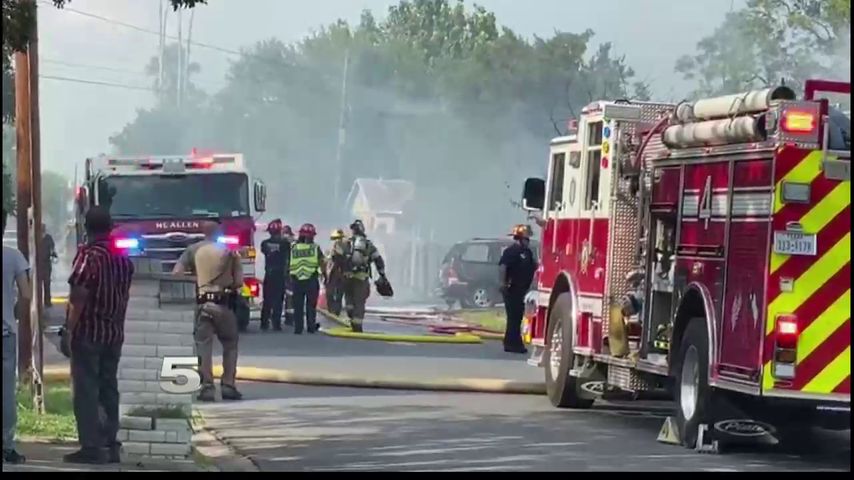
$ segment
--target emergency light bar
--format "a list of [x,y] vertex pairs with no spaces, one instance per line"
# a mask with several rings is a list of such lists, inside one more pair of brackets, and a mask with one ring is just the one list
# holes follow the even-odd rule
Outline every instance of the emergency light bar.
[[151,156],[125,157],[111,157],[107,156],[101,157],[103,167],[113,170],[135,170],[139,171],[158,170],[168,173],[182,173],[188,170],[197,169],[209,169],[221,167],[227,170],[242,170],[244,166],[242,154],[214,154],[205,156],[193,155]]

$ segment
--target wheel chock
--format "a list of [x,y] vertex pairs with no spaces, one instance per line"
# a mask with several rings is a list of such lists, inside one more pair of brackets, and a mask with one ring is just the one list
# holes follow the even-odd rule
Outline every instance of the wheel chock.
[[675,420],[672,416],[669,416],[665,419],[656,441],[667,444],[680,445],[681,442]]
[[697,453],[715,454],[719,453],[719,445],[718,440],[714,440],[708,425],[706,424],[699,424],[696,448]]

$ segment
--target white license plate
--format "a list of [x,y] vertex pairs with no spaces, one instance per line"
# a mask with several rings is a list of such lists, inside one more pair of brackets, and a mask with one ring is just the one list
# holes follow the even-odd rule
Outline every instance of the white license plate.
[[817,251],[816,234],[807,234],[796,232],[790,232],[778,231],[774,233],[774,253],[785,255],[816,256]]

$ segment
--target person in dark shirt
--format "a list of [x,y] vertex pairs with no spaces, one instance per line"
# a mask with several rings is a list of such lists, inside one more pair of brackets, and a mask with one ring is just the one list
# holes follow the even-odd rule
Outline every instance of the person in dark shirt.
[[70,291],[66,328],[70,334],[73,405],[81,450],[64,456],[65,462],[94,464],[119,462],[120,444],[115,440],[119,427],[119,397],[117,373],[124,337],[124,326],[134,268],[130,259],[115,251],[110,244],[112,222],[108,211],[102,207],[92,207],[86,214],[85,222],[88,244],[81,247],[75,257],[69,279]]
[[527,352],[521,337],[521,325],[524,312],[524,299],[530,287],[538,265],[532,250],[529,246],[531,234],[531,229],[526,225],[517,225],[511,234],[516,242],[512,245],[505,249],[499,263],[501,290],[504,300],[507,320],[504,341],[504,351],[523,354]]
[[269,328],[271,321],[275,331],[282,331],[282,311],[285,298],[287,272],[290,255],[290,240],[283,235],[283,224],[281,220],[277,219],[269,222],[267,230],[270,234],[269,238],[261,242],[261,250],[265,257],[265,273],[263,287],[263,302],[261,316],[261,329],[266,332]]
[[46,226],[42,224],[43,235],[38,264],[39,269],[41,286],[43,294],[43,301],[46,308],[52,308],[51,293],[51,287],[52,267],[53,263],[57,258],[56,248],[54,240],[50,234],[46,231]]

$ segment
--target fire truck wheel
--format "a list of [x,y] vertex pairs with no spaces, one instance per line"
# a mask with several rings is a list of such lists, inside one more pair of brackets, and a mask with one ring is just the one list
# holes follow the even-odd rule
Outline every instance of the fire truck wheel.
[[677,408],[677,423],[682,443],[686,448],[694,448],[697,441],[699,426],[704,423],[709,424],[709,408],[712,392],[708,384],[708,343],[705,319],[701,318],[695,318],[690,321],[683,335],[679,351],[674,385]]
[[579,379],[568,374],[574,362],[574,356],[572,352],[572,335],[573,325],[571,320],[572,302],[569,293],[564,293],[559,296],[550,310],[549,317],[546,348],[544,354],[545,373],[547,394],[551,403],[557,408],[571,408],[582,409],[592,407],[593,399],[582,398]]

